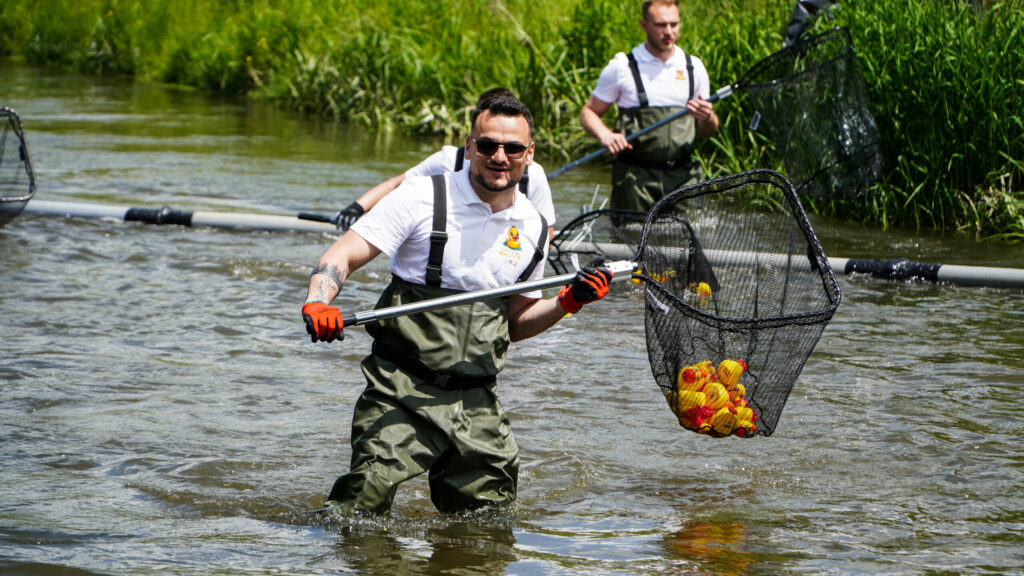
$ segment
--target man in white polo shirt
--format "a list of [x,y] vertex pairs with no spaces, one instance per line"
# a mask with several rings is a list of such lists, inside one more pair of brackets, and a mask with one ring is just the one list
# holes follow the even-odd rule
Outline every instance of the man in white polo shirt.
[[[538,335],[567,314],[607,294],[611,273],[605,268],[588,266],[554,298],[542,299],[538,292],[429,311],[369,324],[367,330],[374,338],[372,353],[361,363],[367,386],[356,403],[352,426],[350,471],[336,480],[328,498],[328,506],[341,512],[388,513],[399,483],[428,471],[432,502],[443,512],[511,502],[516,496],[519,456],[508,418],[496,396],[496,375],[503,369],[508,343]],[[474,112],[471,134],[466,143],[468,167],[459,172],[408,179],[357,222],[322,255],[310,277],[309,290],[301,313],[314,342],[343,339],[343,325],[339,309],[329,305],[349,275],[383,252],[391,257],[392,281],[380,298],[378,307],[395,306],[465,291],[498,287],[542,277],[547,246],[547,225],[516,187],[533,155],[532,116],[524,104],[506,96],[480,104]]]
[[[585,131],[599,140],[609,153],[617,156],[613,168],[610,208],[646,211],[665,194],[681,186],[701,180],[700,166],[691,157],[697,135],[707,139],[717,131],[719,122],[709,101],[710,84],[705,66],[698,58],[685,53],[677,46],[680,19],[677,0],[647,0],[642,3],[640,24],[647,39],[628,53],[618,53],[604,69],[590,98],[581,111],[580,121]],[[640,137],[632,144],[627,139],[628,135],[686,108],[688,114]],[[616,103],[619,110],[614,132],[605,125],[601,117]]]
[[[366,212],[373,208],[382,198],[397,188],[405,179],[418,176],[428,176],[461,170],[465,164],[465,147],[446,146],[405,172],[395,176],[373,187],[348,206],[339,212],[335,220],[339,228],[346,229]],[[549,223],[549,236],[553,236],[556,219],[551,192],[547,176],[542,166],[535,161],[530,161],[518,188]],[[482,93],[478,99],[477,104],[499,96],[514,97],[511,91],[503,88],[495,88]]]

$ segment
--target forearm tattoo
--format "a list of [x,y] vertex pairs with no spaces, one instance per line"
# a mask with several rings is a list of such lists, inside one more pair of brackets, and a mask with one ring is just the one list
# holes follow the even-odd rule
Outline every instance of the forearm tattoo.
[[314,268],[310,276],[311,280],[308,299],[318,299],[328,303],[340,291],[344,281],[347,277],[347,270],[342,270],[332,264],[318,263]]

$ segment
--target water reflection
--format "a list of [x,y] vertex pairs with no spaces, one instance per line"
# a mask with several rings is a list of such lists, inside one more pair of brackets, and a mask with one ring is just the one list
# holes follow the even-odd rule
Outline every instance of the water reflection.
[[695,563],[703,570],[721,576],[737,576],[749,573],[755,562],[755,555],[748,550],[749,546],[746,524],[738,521],[709,519],[688,521],[682,528],[665,536],[666,556],[683,561]]

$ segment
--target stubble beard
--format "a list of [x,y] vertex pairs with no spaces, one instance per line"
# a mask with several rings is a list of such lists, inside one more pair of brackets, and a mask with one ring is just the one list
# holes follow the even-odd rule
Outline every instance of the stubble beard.
[[661,58],[663,56],[669,55],[674,52],[676,44],[676,40],[674,39],[669,43],[670,37],[659,37],[653,41],[648,41],[648,50],[651,51],[652,46],[653,48],[654,56]]
[[502,186],[489,183],[482,173],[479,172],[473,175],[476,182],[478,184],[483,188],[489,191],[497,193],[503,192],[513,188],[518,185],[520,179],[509,179],[509,181],[506,185]]

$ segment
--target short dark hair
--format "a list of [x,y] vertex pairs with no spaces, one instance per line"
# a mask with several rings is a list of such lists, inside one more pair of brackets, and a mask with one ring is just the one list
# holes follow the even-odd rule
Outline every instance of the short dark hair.
[[499,116],[516,117],[521,116],[525,118],[528,124],[530,137],[532,141],[534,127],[534,123],[532,115],[528,107],[514,96],[499,96],[486,100],[481,100],[473,112],[471,118],[471,130],[475,128],[477,119],[484,111],[488,111],[493,115]]
[[508,89],[501,87],[495,87],[497,88],[492,88],[482,93],[477,100],[477,105],[478,105],[496,97],[505,96],[515,98],[515,95]]
[[650,7],[655,4],[672,5],[678,6],[678,0],[644,0],[641,6],[641,10],[642,18],[646,20],[649,12]]

